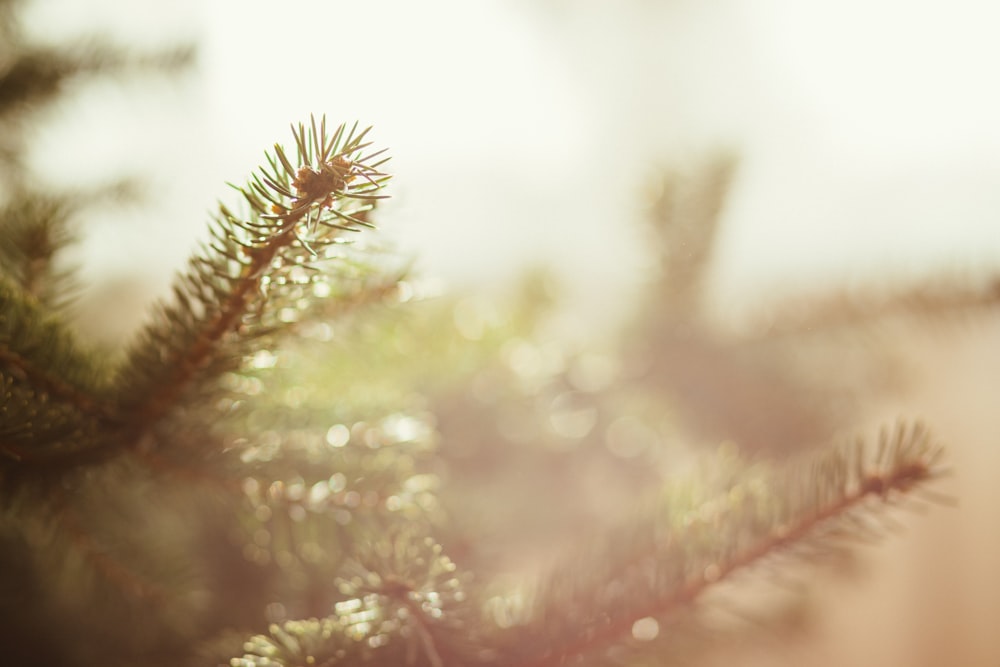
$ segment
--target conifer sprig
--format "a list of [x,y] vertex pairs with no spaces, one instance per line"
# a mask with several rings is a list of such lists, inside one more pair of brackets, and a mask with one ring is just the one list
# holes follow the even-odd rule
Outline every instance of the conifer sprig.
[[389,158],[380,158],[381,151],[365,152],[371,145],[363,140],[368,131],[342,126],[328,136],[324,118],[318,125],[314,117],[310,125],[293,128],[297,150],[293,161],[279,144],[267,158],[269,164],[240,190],[250,210],[243,216],[222,205],[211,224],[212,241],[191,259],[188,271],[174,283],[174,302],[158,306],[153,320],[130,351],[121,371],[121,393],[123,432],[131,444],[187,396],[194,397],[207,382],[231,367],[247,350],[250,343],[274,331],[267,315],[288,304],[283,298],[286,288],[312,280],[320,261],[338,256],[332,247],[345,242],[344,232],[372,226],[364,219],[388,177],[378,169]]
[[101,412],[107,408],[99,404],[97,397],[103,389],[103,374],[101,366],[87,357],[66,329],[64,323],[48,315],[31,296],[0,278],[0,360],[6,373],[36,389],[43,391],[56,400],[62,400],[83,410]]
[[105,399],[107,374],[103,366],[80,348],[63,323],[46,311],[33,296],[0,276],[0,450],[9,458],[20,463],[35,463],[93,446],[99,422],[110,415],[112,409]]
[[479,651],[475,644],[475,628],[478,618],[475,602],[467,595],[462,577],[456,573],[456,567],[434,540],[404,527],[369,535],[356,558],[346,565],[338,584],[343,598],[334,605],[330,615],[323,618],[272,624],[268,633],[251,637],[243,646],[244,655],[230,660],[231,667],[358,664],[387,665],[419,665],[423,667],[445,667],[475,662]]
[[68,227],[70,209],[66,200],[54,197],[44,197],[36,194],[19,192],[8,205],[0,209],[0,271],[45,307],[55,310],[66,304],[72,292],[71,272],[58,270],[54,264],[55,257],[75,240]]
[[767,313],[767,336],[771,338],[792,337],[807,333],[848,330],[895,318],[907,318],[924,323],[951,323],[964,317],[993,313],[1000,302],[1000,275],[990,274],[977,276],[957,274],[938,276],[934,279],[915,285],[896,288],[870,289],[860,294],[857,290],[830,291],[825,294],[790,299]]
[[588,566],[578,554],[570,565],[555,569],[538,595],[534,608],[510,632],[511,649],[504,662],[512,667],[550,667],[560,664],[601,664],[607,650],[631,643],[636,622],[646,619],[668,621],[688,611],[701,596],[722,581],[780,554],[811,555],[837,547],[837,535],[858,535],[856,521],[942,473],[938,466],[941,453],[920,425],[881,434],[876,451],[861,445],[837,448],[803,468],[796,465],[775,478],[760,478],[734,486],[712,501],[690,503],[679,496],[627,533],[609,537],[604,548],[587,553],[594,559]]

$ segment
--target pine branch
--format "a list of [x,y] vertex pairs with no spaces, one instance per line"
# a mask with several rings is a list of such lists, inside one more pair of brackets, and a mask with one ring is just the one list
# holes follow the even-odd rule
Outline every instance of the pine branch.
[[324,618],[273,624],[268,635],[256,635],[244,644],[244,656],[230,660],[232,667],[354,664],[395,665],[403,664],[424,667],[441,667],[475,662],[476,603],[467,596],[462,577],[456,574],[456,568],[433,539],[421,536],[418,531],[403,527],[380,534],[371,534],[355,559],[345,566],[343,576],[338,579],[343,599],[334,605],[333,614]]
[[23,207],[23,211],[0,210],[0,227],[4,232],[0,241],[0,270],[19,283],[26,292],[44,303],[48,290],[44,282],[53,257],[59,249],[66,246],[71,239],[65,229],[66,214],[56,202],[30,202]]
[[8,8],[11,13],[8,24],[0,14],[0,83],[0,171],[10,176],[12,181],[24,177],[25,140],[31,135],[32,124],[40,110],[62,99],[70,84],[82,78],[101,76],[106,77],[153,73],[173,74],[189,66],[194,61],[194,48],[189,45],[142,53],[125,47],[112,45],[99,37],[69,45],[54,47],[26,43],[16,17],[18,9]]
[[[98,446],[100,441],[100,424],[70,404],[51,400],[51,396],[43,391],[30,389],[6,374],[0,374],[0,461],[6,464],[34,465],[86,452]],[[9,482],[13,476],[11,472],[11,477],[4,476],[3,482]],[[0,358],[0,363],[7,360]]]
[[112,415],[113,411],[107,400],[106,370],[95,359],[81,350],[62,322],[45,312],[33,297],[0,277],[0,425],[0,451],[18,462],[32,463],[87,451],[98,445],[97,432],[102,423]]
[[5,205],[0,206],[0,276],[5,276],[12,286],[17,286],[44,310],[59,314],[72,321],[77,312],[73,307],[81,291],[77,264],[65,262],[64,251],[78,241],[77,224],[84,217],[104,207],[137,201],[143,193],[138,183],[128,177],[93,187],[77,188],[55,192],[40,191],[19,184],[12,188]]
[[[645,618],[668,620],[688,610],[704,593],[738,573],[782,554],[805,553],[806,547],[829,551],[842,530],[847,537],[859,531],[850,522],[939,475],[940,449],[930,443],[926,432],[920,425],[882,434],[874,457],[862,446],[839,448],[812,463],[806,472],[794,467],[768,484],[761,480],[733,487],[714,501],[669,507],[635,528],[633,533],[609,540],[608,548],[595,554],[588,566],[578,555],[572,563],[553,571],[532,612],[510,631],[510,645],[503,663],[516,667],[549,667],[571,661],[600,661],[600,656],[613,647],[630,644],[635,624]],[[581,581],[581,573],[594,578]]]
[[668,173],[659,180],[652,195],[647,216],[654,246],[659,256],[661,272],[657,297],[669,299],[671,307],[689,315],[700,307],[700,291],[708,269],[728,191],[736,168],[735,160],[728,156],[718,158],[695,178],[683,178],[675,173]]
[[0,74],[0,118],[22,112],[37,104],[56,98],[68,81],[82,75],[105,74],[121,74],[130,69],[175,71],[190,64],[195,53],[190,46],[144,54],[137,54],[127,49],[111,46],[97,39],[71,46],[51,47],[22,45],[14,57],[4,62]]
[[766,318],[768,324],[760,327],[768,338],[799,335],[837,329],[858,328],[894,317],[900,317],[937,322],[947,322],[960,315],[992,312],[1000,303],[1000,275],[973,276],[944,276],[904,288],[878,290],[870,288],[861,293],[849,290],[834,291],[825,295],[794,299],[772,308]]
[[102,545],[95,535],[80,525],[79,517],[65,493],[59,490],[58,504],[60,511],[57,517],[57,527],[70,542],[70,547],[87,565],[90,571],[109,585],[109,589],[121,592],[124,596],[137,599],[145,598],[159,601],[168,596],[170,588],[156,582],[152,578],[143,576],[121,559],[115,557],[106,546]]
[[174,303],[159,306],[153,320],[133,346],[121,372],[121,400],[125,440],[133,444],[182,400],[185,393],[228,370],[247,352],[248,344],[274,331],[268,317],[288,303],[282,299],[288,287],[302,282],[299,274],[317,269],[317,263],[337,256],[336,247],[346,241],[342,233],[371,226],[364,218],[388,177],[377,170],[387,159],[376,159],[380,152],[365,153],[370,144],[363,141],[366,132],[341,126],[329,137],[323,120],[318,128],[314,118],[309,131],[302,125],[293,130],[297,151],[295,167],[280,145],[267,157],[270,167],[263,169],[240,191],[249,206],[248,216],[239,216],[222,205],[211,226],[213,241],[191,260],[189,269],[174,285]]
[[104,413],[107,409],[98,398],[105,389],[106,371],[97,361],[85,353],[67,331],[63,322],[45,312],[33,297],[16,288],[7,281],[0,279],[0,360],[3,364],[3,370],[11,376],[85,411]]

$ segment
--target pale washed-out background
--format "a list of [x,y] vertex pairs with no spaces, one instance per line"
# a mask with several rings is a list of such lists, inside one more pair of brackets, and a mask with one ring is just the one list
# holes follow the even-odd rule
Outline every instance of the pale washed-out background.
[[[725,215],[714,294],[720,310],[736,309],[753,295],[793,281],[861,279],[994,265],[1000,256],[1000,90],[995,84],[1000,8],[989,2],[763,0],[576,2],[545,0],[326,2],[294,0],[278,4],[221,0],[175,3],[37,0],[34,23],[54,38],[93,27],[145,45],[191,36],[200,48],[199,68],[181,83],[154,85],[149,97],[111,84],[88,93],[89,105],[44,138],[38,163],[48,173],[74,178],[129,169],[153,176],[156,192],[141,225],[109,219],[91,233],[87,259],[109,272],[146,272],[162,288],[202,232],[206,212],[217,198],[232,198],[222,183],[242,181],[273,141],[289,141],[287,125],[314,112],[375,125],[374,138],[394,153],[394,201],[380,217],[390,238],[419,257],[425,272],[468,284],[510,279],[527,263],[549,263],[571,279],[578,296],[609,304],[642,274],[643,254],[634,228],[642,191],[657,164],[695,166],[707,156],[726,151],[738,155],[742,165]],[[131,248],[123,258],[108,236]]]

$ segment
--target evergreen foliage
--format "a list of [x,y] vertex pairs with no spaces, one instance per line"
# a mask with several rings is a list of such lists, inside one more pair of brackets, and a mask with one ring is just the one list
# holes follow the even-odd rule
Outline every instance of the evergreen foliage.
[[[323,117],[292,127],[292,149],[278,144],[239,192],[239,205],[220,205],[208,227],[208,239],[121,355],[92,348],[67,326],[62,310],[69,286],[56,258],[73,238],[64,197],[40,198],[11,157],[0,226],[0,606],[4,663],[19,665],[375,665],[536,667],[693,661],[703,632],[702,601],[728,582],[796,559],[810,562],[856,539],[880,535],[882,510],[914,495],[941,473],[941,450],[921,426],[902,424],[880,433],[874,445],[855,443],[802,451],[781,465],[765,456],[750,465],[746,452],[773,453],[825,439],[823,428],[793,443],[787,433],[731,428],[704,404],[697,419],[724,426],[722,432],[681,430],[691,380],[708,381],[712,373],[676,363],[698,346],[722,349],[700,317],[698,296],[731,163],[714,169],[686,214],[658,200],[664,281],[650,289],[655,316],[637,322],[623,351],[547,357],[539,333],[546,311],[533,296],[517,302],[514,313],[494,321],[474,303],[429,299],[423,285],[367,237],[388,180],[385,156],[356,124],[328,127]],[[3,138],[12,146],[6,117],[54,93],[58,81],[89,68],[24,49],[0,81]],[[662,471],[689,450],[669,444],[683,437],[744,445],[743,453],[724,447],[701,474],[666,482]],[[603,492],[632,500],[597,519],[577,478],[595,469],[605,476]],[[50,77],[19,75],[40,56]],[[561,492],[584,511],[569,507],[545,508]],[[678,234],[693,252],[675,252]],[[780,410],[771,410],[777,426],[788,422]],[[10,31],[9,0],[0,26]]]

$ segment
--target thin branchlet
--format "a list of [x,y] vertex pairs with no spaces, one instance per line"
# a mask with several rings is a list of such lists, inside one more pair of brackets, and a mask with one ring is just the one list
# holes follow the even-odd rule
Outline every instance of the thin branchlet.
[[92,436],[114,415],[114,408],[107,399],[106,371],[103,364],[79,345],[60,319],[42,306],[32,295],[21,290],[7,280],[0,278],[0,413],[4,417],[0,433],[0,451],[7,458],[22,464],[46,463],[53,459],[89,449],[98,440]]
[[[648,542],[651,552],[635,554],[621,567],[620,580],[597,586],[619,585],[629,598],[613,595],[595,600],[587,583],[569,584],[570,592],[556,585],[554,595],[543,596],[532,619],[557,619],[549,630],[533,640],[534,649],[515,651],[509,667],[549,667],[595,655],[630,638],[635,621],[648,617],[665,619],[685,611],[708,590],[736,574],[779,554],[795,554],[805,547],[830,548],[838,522],[849,522],[861,512],[873,511],[872,503],[883,504],[940,475],[938,466],[941,450],[930,443],[927,432],[918,425],[881,434],[877,451],[871,456],[867,447],[841,448],[811,464],[811,473],[804,474],[799,467],[788,471],[765,497],[753,498],[737,493],[744,501],[694,508],[664,536]],[[584,617],[561,623],[569,604],[577,611],[585,608]],[[578,572],[587,566],[578,563],[572,568],[562,568],[561,572]],[[721,537],[706,540],[706,530]],[[652,525],[665,521],[661,516]]]
[[822,331],[849,330],[895,319],[929,323],[952,322],[993,312],[1000,301],[1000,276],[993,274],[978,276],[955,274],[938,276],[921,284],[878,289],[833,291],[823,294],[810,294],[789,300],[771,309],[765,316],[767,324],[757,324],[769,338],[793,337]]
[[150,427],[171,411],[194,386],[225,370],[225,360],[241,357],[240,346],[271,331],[264,323],[264,314],[281,302],[277,293],[288,281],[280,276],[291,267],[312,268],[318,249],[337,242],[344,230],[355,231],[370,226],[363,215],[388,178],[361,154],[370,144],[362,141],[368,131],[340,127],[329,137],[324,119],[317,124],[315,117],[308,128],[301,124],[293,130],[297,152],[293,161],[278,144],[263,169],[240,191],[250,211],[245,217],[222,205],[210,228],[213,241],[191,260],[188,271],[175,282],[175,302],[160,306],[153,323],[145,330],[122,368],[122,431],[126,444],[135,444]]

